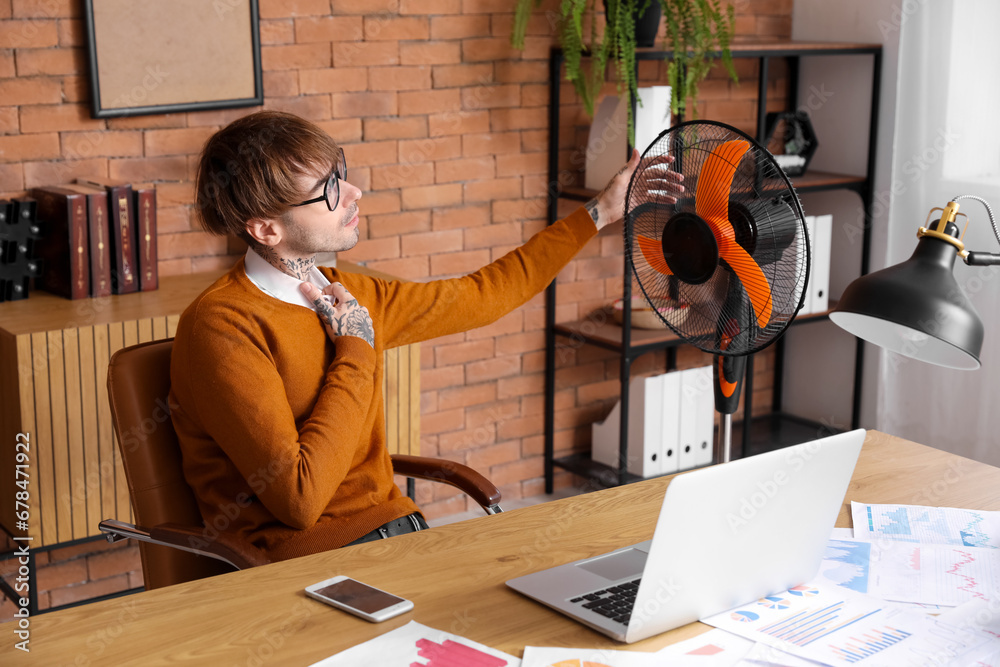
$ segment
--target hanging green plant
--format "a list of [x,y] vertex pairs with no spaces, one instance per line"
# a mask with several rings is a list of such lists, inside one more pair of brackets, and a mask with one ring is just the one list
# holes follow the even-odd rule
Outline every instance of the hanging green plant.
[[[668,81],[672,90],[672,114],[685,113],[688,99],[697,100],[699,84],[707,75],[717,54],[721,54],[722,62],[735,83],[737,77],[730,50],[735,21],[733,6],[722,9],[720,0],[604,0],[605,28],[602,40],[597,30],[597,0],[561,0],[557,34],[565,59],[567,80],[572,82],[588,114],[593,116],[595,99],[603,85],[606,65],[612,61],[616,76],[619,96],[636,94],[636,18],[643,15],[651,2],[659,2],[665,17],[672,56],[668,68]],[[523,50],[527,25],[532,9],[538,7],[541,0],[517,0],[510,44]],[[628,110],[628,129],[630,140],[634,137],[634,119],[630,104]],[[590,72],[584,71],[583,62],[585,55],[591,59]],[[584,27],[589,17],[590,24],[589,39],[585,39]]]
[[738,81],[730,49],[735,21],[733,5],[729,5],[724,13],[718,0],[661,0],[673,57],[668,66],[668,77],[671,87],[671,111],[676,114],[686,110],[687,100],[697,100],[700,82],[704,80],[710,71],[714,54],[719,52],[723,63],[734,83]]

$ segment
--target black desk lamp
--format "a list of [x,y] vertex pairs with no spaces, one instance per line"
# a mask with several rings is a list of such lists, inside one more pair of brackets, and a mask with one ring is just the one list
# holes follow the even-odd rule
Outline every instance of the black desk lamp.
[[935,211],[943,211],[940,219],[929,228],[921,226],[917,233],[919,240],[913,255],[904,262],[861,277],[850,284],[830,316],[832,321],[855,336],[908,357],[955,369],[974,370],[980,367],[979,357],[984,334],[982,320],[952,274],[956,257],[960,255],[967,265],[984,266],[1000,264],[1000,254],[966,251],[955,220],[959,215],[957,200],[969,198],[979,201],[986,207],[994,233],[1000,242],[1000,235],[990,206],[984,199],[971,195],[963,195],[953,199],[944,209],[930,209],[927,222]]

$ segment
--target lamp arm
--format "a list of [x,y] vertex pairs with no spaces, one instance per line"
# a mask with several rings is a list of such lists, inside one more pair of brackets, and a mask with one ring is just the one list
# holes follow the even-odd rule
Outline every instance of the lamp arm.
[[970,266],[989,266],[1000,265],[1000,254],[970,251],[963,258],[965,263]]
[[987,211],[994,234],[1000,244],[1000,230],[997,225],[991,206],[985,199],[975,195],[959,195],[951,200],[952,202],[956,202],[962,199],[972,199],[978,201],[983,204]]
[[[961,255],[966,264],[972,266],[987,266],[1000,265],[1000,254],[980,252],[967,252]],[[985,199],[975,195],[959,195],[950,201],[957,202],[962,199],[972,199],[978,201],[983,204],[987,211],[994,234],[1000,244],[1000,230],[997,225],[991,206]]]

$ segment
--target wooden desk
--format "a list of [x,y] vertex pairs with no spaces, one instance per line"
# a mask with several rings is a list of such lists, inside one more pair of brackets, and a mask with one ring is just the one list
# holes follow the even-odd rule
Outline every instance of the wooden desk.
[[[31,618],[31,657],[14,664],[77,665],[255,664],[306,665],[413,620],[521,656],[524,645],[627,648],[507,589],[503,583],[512,577],[650,538],[668,478],[661,478],[417,533]],[[837,524],[849,527],[849,502],[924,504],[982,509],[1000,509],[1000,469],[876,432],[869,433]],[[347,574],[415,601],[415,611],[381,624],[369,624],[307,598],[303,587],[337,574]],[[705,631],[708,627],[695,623],[627,647],[649,651]],[[7,665],[14,638],[9,624],[0,626],[0,661]]]

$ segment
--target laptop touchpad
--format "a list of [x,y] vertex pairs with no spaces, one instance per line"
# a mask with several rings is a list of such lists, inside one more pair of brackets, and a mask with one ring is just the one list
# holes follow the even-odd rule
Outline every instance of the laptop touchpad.
[[643,572],[647,556],[645,552],[632,548],[580,563],[578,567],[597,575],[613,581],[627,578],[640,576]]

